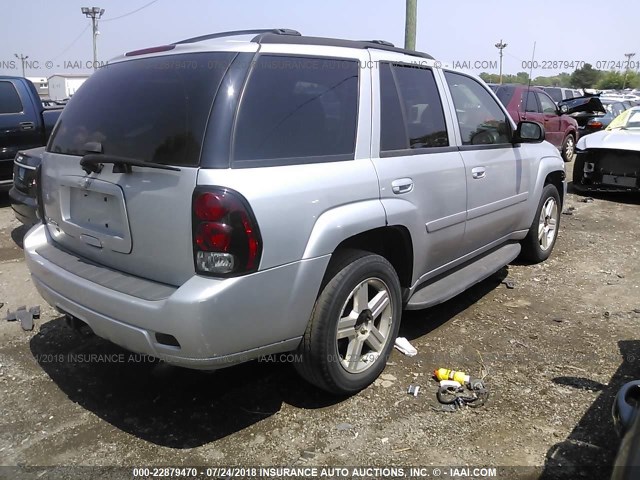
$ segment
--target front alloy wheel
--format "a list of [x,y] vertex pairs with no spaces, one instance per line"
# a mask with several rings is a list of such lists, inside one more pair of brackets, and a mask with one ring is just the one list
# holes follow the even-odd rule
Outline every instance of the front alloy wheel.
[[540,213],[538,231],[538,238],[540,247],[543,251],[547,251],[552,246],[555,239],[558,220],[558,205],[553,197],[549,197],[545,202]]
[[573,135],[568,135],[565,140],[562,155],[564,162],[570,162],[574,159],[575,151],[575,141]]
[[533,263],[538,263],[547,259],[550,255],[556,242],[560,220],[561,202],[557,187],[552,184],[548,184],[543,187],[542,193],[536,213],[527,235],[521,242],[521,258]]

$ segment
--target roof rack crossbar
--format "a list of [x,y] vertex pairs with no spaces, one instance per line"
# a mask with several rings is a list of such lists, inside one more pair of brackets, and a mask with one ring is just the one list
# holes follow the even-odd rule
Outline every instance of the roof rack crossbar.
[[300,36],[301,34],[295,30],[280,28],[274,29],[256,29],[240,30],[221,32],[199,36],[179,41],[174,43],[176,45],[181,44],[194,43],[219,38],[244,35],[258,35],[252,41],[264,34],[287,35],[295,35]]

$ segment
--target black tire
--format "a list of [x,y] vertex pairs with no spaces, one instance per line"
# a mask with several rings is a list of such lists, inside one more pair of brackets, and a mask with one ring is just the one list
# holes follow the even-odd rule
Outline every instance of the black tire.
[[[527,235],[521,242],[522,249],[520,257],[525,260],[531,263],[539,263],[546,260],[550,256],[555,244],[560,224],[561,212],[561,203],[559,194],[557,188],[552,184],[547,184],[543,189],[540,201],[534,219]],[[552,239],[546,240],[547,248],[543,248],[539,235],[539,228],[541,224],[541,217],[542,209],[551,198],[555,201],[556,209],[553,215],[555,222],[555,228],[553,231]]]
[[585,190],[582,180],[584,175],[584,166],[585,162],[581,155],[577,155],[574,163],[572,175],[572,185],[573,189],[580,192]]
[[[376,379],[384,369],[395,342],[399,328],[402,310],[401,288],[396,271],[388,261],[381,256],[358,250],[347,250],[334,254],[302,341],[296,353],[302,357],[294,365],[301,376],[310,383],[333,394],[348,395],[364,389]],[[374,318],[370,318],[371,311],[368,307],[369,317],[364,310],[356,321],[352,332],[363,346],[358,351],[356,365],[344,365],[342,361],[347,362],[348,353],[343,351],[345,340],[350,348],[353,340],[349,338],[338,339],[338,320],[345,317],[346,310],[355,315],[356,309],[355,293],[363,282],[371,282],[381,288],[378,293],[386,292],[390,303]],[[389,331],[379,345],[381,351],[377,352],[366,342],[376,340],[375,335],[361,336],[359,332],[374,327]],[[377,289],[366,283],[365,291],[368,303]],[[351,372],[346,369],[360,367],[365,370]]]
[[[574,158],[576,156],[575,151],[576,142],[574,134],[568,134],[563,141],[562,145],[561,156],[565,162],[571,162]],[[570,147],[571,151],[571,155],[568,151]]]

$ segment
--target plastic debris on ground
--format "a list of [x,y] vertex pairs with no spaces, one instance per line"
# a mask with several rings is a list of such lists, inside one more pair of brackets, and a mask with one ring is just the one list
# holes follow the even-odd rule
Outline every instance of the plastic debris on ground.
[[411,384],[408,388],[407,393],[414,396],[415,397],[417,397],[420,390],[420,386]]
[[397,349],[402,353],[406,355],[411,357],[417,355],[417,350],[410,343],[405,337],[397,337],[395,343],[395,348]]
[[15,311],[8,310],[5,319],[10,322],[15,321],[19,321],[23,330],[28,331],[33,330],[34,326],[33,319],[40,319],[40,307],[41,306],[37,305],[28,309],[25,305],[17,307]]
[[472,408],[476,408],[485,404],[488,398],[489,393],[482,380],[473,378],[463,372],[441,368],[434,371],[434,379],[440,382],[436,397],[442,408],[435,411],[444,411],[449,412],[467,406]]

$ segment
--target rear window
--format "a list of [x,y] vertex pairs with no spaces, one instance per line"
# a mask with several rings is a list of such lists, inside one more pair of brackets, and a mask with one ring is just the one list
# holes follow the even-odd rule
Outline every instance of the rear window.
[[501,103],[506,107],[508,106],[510,102],[513,97],[515,90],[513,87],[501,86],[493,89]]
[[562,96],[562,92],[560,88],[544,88],[544,91],[557,103],[563,100]]
[[13,84],[6,81],[0,81],[0,114],[17,113],[22,112],[23,108],[21,101]]
[[224,74],[235,54],[228,52],[216,52],[165,56],[133,60],[108,65],[92,75],[73,96],[63,111],[47,148],[49,152],[73,155],[85,155],[87,142],[100,142],[103,153],[157,163],[190,166],[198,166],[204,134],[214,97]]
[[270,165],[346,160],[354,158],[357,118],[359,67],[357,61],[325,58],[261,55],[257,60],[250,75],[239,109],[233,145],[234,166]]

